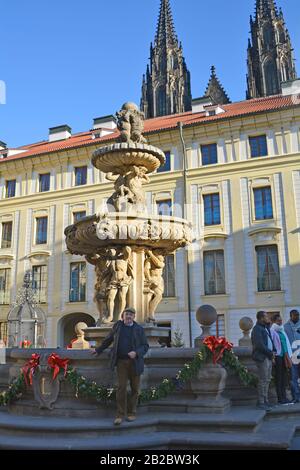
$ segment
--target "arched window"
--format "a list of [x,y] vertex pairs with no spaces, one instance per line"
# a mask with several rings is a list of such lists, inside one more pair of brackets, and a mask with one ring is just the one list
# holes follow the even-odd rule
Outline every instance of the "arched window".
[[278,43],[282,44],[285,43],[286,37],[285,39],[285,34],[283,29],[282,26],[278,26],[277,29],[277,39]]
[[273,31],[272,26],[268,24],[268,25],[265,26],[263,30],[263,37],[264,47],[268,48],[272,46],[273,44]]
[[166,95],[164,87],[160,87],[157,91],[156,102],[156,115],[159,116],[163,116],[167,114],[166,109]]
[[266,91],[266,95],[271,95],[279,93],[279,89],[276,65],[272,61],[268,61],[265,65],[264,67],[265,87]]

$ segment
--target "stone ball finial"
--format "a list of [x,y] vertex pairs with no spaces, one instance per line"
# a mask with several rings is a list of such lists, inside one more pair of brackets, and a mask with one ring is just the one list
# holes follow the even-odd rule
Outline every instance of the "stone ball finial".
[[240,329],[241,329],[243,333],[243,337],[239,340],[239,346],[246,347],[252,347],[252,344],[250,336],[250,331],[253,327],[254,323],[252,319],[249,317],[244,317],[240,319],[239,323]]
[[249,317],[242,317],[239,322],[239,326],[242,331],[250,331],[253,327],[254,324],[252,319]]
[[75,327],[75,333],[78,335],[84,335],[84,332],[82,330],[86,329],[89,326],[86,323],[82,322],[78,322]]
[[137,105],[133,102],[127,102],[123,104],[122,109],[122,110],[133,111],[139,111],[139,109]]
[[200,325],[206,326],[210,326],[217,321],[217,312],[216,310],[213,306],[209,305],[201,305],[197,310],[196,314],[196,318]]
[[215,308],[213,306],[209,305],[201,305],[197,310],[196,314],[196,318],[201,327],[202,331],[202,332],[201,336],[197,337],[194,342],[195,346],[196,347],[200,347],[200,346],[205,338],[211,336],[211,326],[216,322],[217,318],[217,312]]

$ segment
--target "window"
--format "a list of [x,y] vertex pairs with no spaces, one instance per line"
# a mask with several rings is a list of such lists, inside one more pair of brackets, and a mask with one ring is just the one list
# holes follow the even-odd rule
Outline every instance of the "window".
[[219,225],[221,223],[220,216],[220,204],[219,195],[217,192],[216,194],[212,194],[206,195],[203,196],[204,204],[204,212],[205,226],[215,225]]
[[47,242],[47,231],[48,221],[48,217],[40,217],[36,218],[36,244],[46,244]]
[[6,181],[6,198],[8,198],[15,197],[16,185],[16,180],[14,179],[15,180],[10,180]]
[[216,322],[212,325],[211,330],[211,334],[212,336],[221,337],[225,337],[225,316],[222,314],[221,314],[217,316],[217,318]]
[[170,151],[164,152],[165,154],[166,160],[165,164],[159,167],[157,171],[158,173],[162,172],[171,171],[171,156]]
[[86,211],[77,211],[79,212],[74,212],[73,215],[73,219],[74,223],[75,223],[86,216]]
[[83,167],[79,167],[75,168],[75,186],[83,185],[87,184],[87,166],[81,166]]
[[270,60],[265,64],[264,69],[264,75],[265,81],[266,95],[270,95],[280,93],[279,89],[280,89],[277,76],[278,78],[277,66],[275,62],[271,60]]
[[156,115],[159,116],[164,116],[167,114],[166,99],[166,94],[165,89],[164,87],[160,87],[157,91],[156,104]]
[[39,177],[39,192],[46,192],[50,190],[50,173],[45,173],[47,174],[40,174]]
[[0,340],[4,342],[7,347],[7,340],[8,326],[7,322],[0,322]]
[[267,141],[265,135],[260,135],[262,136],[249,137],[249,142],[251,150],[251,156],[252,158],[266,156],[268,155]]
[[224,250],[217,250],[215,251],[210,251],[204,252],[204,277],[205,291],[205,295],[225,294],[225,278],[224,255]]
[[10,303],[10,269],[0,269],[0,304],[5,304],[5,305]]
[[163,271],[164,287],[164,292],[163,297],[175,297],[175,272],[174,259],[174,255],[167,255],[165,258],[165,267]]
[[215,144],[201,145],[202,165],[207,165],[214,164],[218,163],[217,150],[217,145],[214,143]]
[[255,219],[258,220],[272,219],[273,217],[272,197],[271,188],[269,187],[263,187],[265,188],[260,188],[254,189],[255,214]]
[[172,214],[172,201],[171,199],[167,199],[165,200],[161,200],[156,202],[157,206],[157,211],[158,215],[162,215],[171,216]]
[[38,302],[41,303],[46,303],[47,289],[47,266],[45,265],[41,265],[37,266],[33,266],[32,271],[32,286],[35,291],[36,297]]
[[86,264],[83,262],[79,262],[77,263],[71,263],[70,278],[70,302],[80,302],[85,301],[86,297]]
[[11,248],[12,234],[12,222],[10,221],[11,222],[6,222],[2,223],[2,231],[1,248]]
[[266,246],[256,246],[257,260],[257,268],[258,276],[257,280],[258,284],[258,292],[271,291],[276,291],[281,289],[280,278],[279,266],[278,255],[278,250],[277,245],[270,245]]

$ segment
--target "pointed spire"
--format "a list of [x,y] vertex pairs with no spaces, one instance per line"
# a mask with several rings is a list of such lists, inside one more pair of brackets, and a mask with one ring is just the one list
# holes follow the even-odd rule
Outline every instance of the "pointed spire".
[[220,82],[216,74],[216,69],[214,65],[212,65],[211,68],[211,73],[209,81],[205,92],[205,96],[210,96],[215,104],[226,104],[230,103],[230,100],[226,92]]
[[178,45],[178,41],[175,29],[169,0],[161,0],[159,17],[156,34],[155,41],[155,45],[159,46],[163,44],[167,46]]
[[261,17],[266,16],[271,16],[275,18],[278,16],[278,11],[275,0],[256,0],[256,21],[259,15]]

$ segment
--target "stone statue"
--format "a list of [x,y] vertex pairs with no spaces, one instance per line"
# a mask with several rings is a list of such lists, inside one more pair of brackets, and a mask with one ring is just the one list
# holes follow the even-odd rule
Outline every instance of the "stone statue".
[[117,126],[120,132],[120,136],[118,140],[121,142],[132,143],[147,143],[146,139],[143,137],[142,133],[144,129],[144,114],[141,112],[136,104],[130,102],[126,102],[122,107],[121,111],[116,113],[117,119]]
[[72,349],[79,349],[81,350],[90,348],[90,346],[89,342],[84,339],[84,331],[82,331],[88,327],[86,323],[82,322],[80,322],[76,324],[75,328],[75,332],[77,336],[77,340],[73,341],[72,344]]
[[128,167],[127,171],[123,174],[115,174],[111,172],[107,173],[106,179],[114,182],[115,191],[108,201],[109,204],[113,204],[117,212],[124,211],[129,209],[128,205],[136,209],[137,212],[144,212],[146,208],[146,200],[145,193],[143,189],[143,185],[150,182],[150,179],[147,174],[147,167],[133,165]]
[[94,297],[93,299],[96,304],[99,314],[99,318],[98,323],[102,324],[104,320],[107,315],[107,289],[110,281],[111,275],[111,262],[107,256],[110,250],[105,250],[101,255],[91,256],[86,256],[86,260],[91,264],[95,266],[95,271],[96,279]]
[[110,266],[110,277],[107,289],[107,298],[108,316],[104,322],[108,323],[113,321],[113,317],[116,297],[118,293],[119,307],[119,314],[121,315],[126,306],[127,296],[128,290],[134,276],[134,273],[132,261],[132,250],[128,245],[120,248],[114,249],[115,248],[110,249],[111,254],[109,258],[111,263]]
[[138,211],[144,211],[145,209],[146,200],[145,193],[143,189],[143,184],[149,183],[150,179],[147,174],[147,168],[142,166],[137,166],[133,165],[131,171],[127,173],[126,178],[126,183],[129,189],[131,194],[133,195],[132,199]]
[[150,322],[155,322],[155,312],[158,305],[162,299],[164,291],[164,287],[163,270],[165,266],[164,257],[163,251],[159,250],[145,250],[145,261],[144,268],[145,282],[146,286],[150,289],[151,296],[149,302],[148,318],[147,321]]

